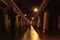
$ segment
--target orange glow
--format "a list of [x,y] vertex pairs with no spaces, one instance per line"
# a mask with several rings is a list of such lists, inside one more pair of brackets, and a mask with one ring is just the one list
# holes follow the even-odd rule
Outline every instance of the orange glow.
[[41,37],[40,39],[38,34],[35,30],[31,24],[31,26],[30,37],[31,37],[30,40],[41,40]]
[[39,10],[36,8],[34,8],[34,12],[37,12]]
[[42,40],[39,36],[37,32],[35,30],[32,25],[29,26],[31,27],[27,29],[27,32],[26,30],[24,37],[20,40]]
[[35,17],[32,17],[32,21],[34,18]]
[[26,14],[23,16],[28,16]]

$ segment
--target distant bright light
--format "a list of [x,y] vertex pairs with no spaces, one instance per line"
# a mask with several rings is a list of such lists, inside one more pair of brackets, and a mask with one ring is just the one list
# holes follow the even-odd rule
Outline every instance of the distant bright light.
[[37,12],[38,10],[38,8],[34,8],[34,12]]
[[35,17],[32,17],[32,21],[34,18]]
[[23,16],[28,16],[26,14]]

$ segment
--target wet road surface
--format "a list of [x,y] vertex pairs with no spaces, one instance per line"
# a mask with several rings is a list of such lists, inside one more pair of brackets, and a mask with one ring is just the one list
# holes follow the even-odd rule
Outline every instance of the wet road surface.
[[20,31],[16,31],[15,35],[12,37],[12,39],[11,38],[11,33],[9,32],[3,32],[1,33],[0,31],[0,40],[56,40],[60,40],[60,34],[40,34],[40,32],[36,33],[38,32],[33,28],[32,24],[31,26],[26,29],[25,28],[27,27],[23,28],[24,29],[19,32]]
[[35,29],[34,29],[32,25],[31,27],[27,29],[27,32],[26,30],[24,37],[20,40],[60,40],[60,35],[58,34],[41,34],[37,33]]
[[32,26],[29,28],[28,29],[25,34],[23,38],[21,39],[24,40],[41,40],[41,39],[38,34]]

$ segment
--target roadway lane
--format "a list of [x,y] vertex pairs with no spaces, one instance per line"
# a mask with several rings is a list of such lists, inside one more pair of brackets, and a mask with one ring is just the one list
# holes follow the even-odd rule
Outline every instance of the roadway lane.
[[60,34],[43,34],[37,33],[35,29],[34,29],[32,25],[31,24],[30,28],[28,28],[23,37],[24,38],[19,39],[22,40],[60,40]]
[[35,30],[31,24],[30,28],[26,29],[28,30],[26,31],[24,37],[20,40],[41,40],[41,39],[38,34]]
[[[25,27],[25,26],[20,29],[20,31],[18,30],[16,31],[15,36],[16,37],[12,37],[14,39],[11,39],[11,34],[10,32],[6,31],[3,32],[2,30],[0,33],[0,40],[60,40],[60,34],[41,34],[39,31],[39,34],[36,30],[38,29],[34,29],[34,28],[31,24],[29,28],[29,26]],[[22,30],[21,31],[21,29],[22,29]]]

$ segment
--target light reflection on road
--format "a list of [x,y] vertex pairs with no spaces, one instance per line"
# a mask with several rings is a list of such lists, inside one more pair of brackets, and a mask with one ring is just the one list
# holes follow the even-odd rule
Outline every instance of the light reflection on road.
[[31,38],[29,39],[34,40],[41,40],[37,33],[34,29],[33,26],[31,26],[30,35]]
[[25,33],[24,38],[23,36],[22,40],[41,40],[41,39],[38,35],[38,34],[35,30],[31,24],[30,29],[29,27]]

